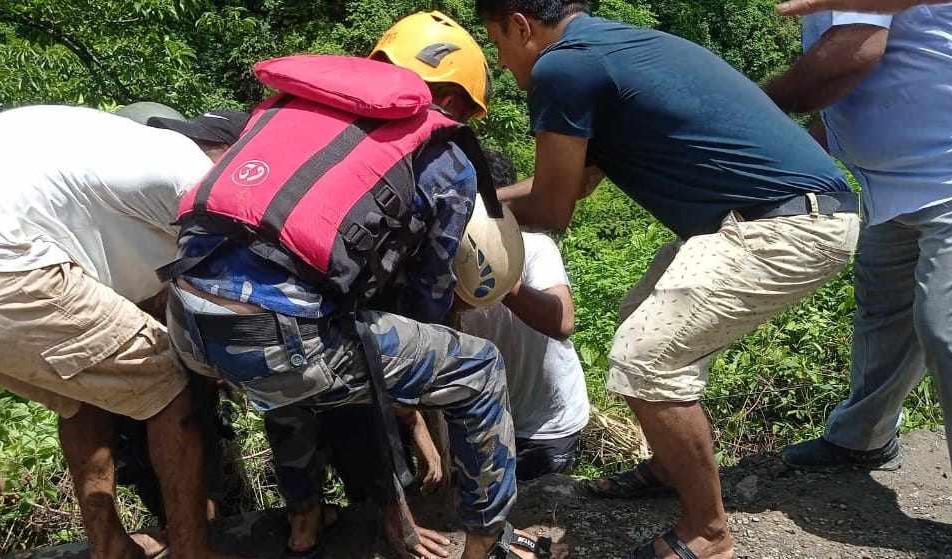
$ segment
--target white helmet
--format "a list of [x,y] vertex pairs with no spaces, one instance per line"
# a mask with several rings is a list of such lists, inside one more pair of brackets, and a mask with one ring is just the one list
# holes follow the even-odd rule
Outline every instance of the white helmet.
[[499,301],[516,285],[522,274],[524,261],[524,244],[518,223],[510,210],[503,205],[503,218],[493,218],[488,215],[481,197],[477,197],[473,215],[468,223],[453,263],[453,270],[457,279],[455,292],[463,301],[473,307],[484,307]]

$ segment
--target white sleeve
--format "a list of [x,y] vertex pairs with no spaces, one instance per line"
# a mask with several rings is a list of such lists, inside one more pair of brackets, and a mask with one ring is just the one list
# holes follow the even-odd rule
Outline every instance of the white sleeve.
[[160,151],[169,163],[160,174],[154,174],[147,179],[147,184],[141,187],[142,204],[138,209],[143,217],[161,229],[173,235],[177,235],[177,229],[170,224],[177,219],[179,203],[182,196],[202,179],[212,166],[210,159],[190,140],[183,136],[157,145],[162,146]]
[[525,245],[525,265],[522,278],[525,285],[539,291],[562,285],[568,286],[569,282],[561,256],[556,243],[547,235],[539,233],[523,233]]
[[893,15],[887,14],[865,13],[856,12],[832,11],[832,27],[854,24],[866,24],[889,29],[891,25]]

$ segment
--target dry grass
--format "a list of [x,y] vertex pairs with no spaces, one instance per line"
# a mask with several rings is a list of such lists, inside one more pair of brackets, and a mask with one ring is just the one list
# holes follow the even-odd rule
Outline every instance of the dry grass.
[[630,416],[623,416],[603,412],[593,407],[590,420],[583,432],[582,449],[583,453],[582,462],[607,470],[614,470],[631,466],[650,455],[648,446],[639,424]]

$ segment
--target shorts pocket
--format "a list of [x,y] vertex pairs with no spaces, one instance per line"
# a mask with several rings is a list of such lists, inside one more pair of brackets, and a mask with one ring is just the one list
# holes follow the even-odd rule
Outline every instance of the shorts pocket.
[[[147,323],[147,316],[136,308],[131,303],[116,305],[111,315],[104,316],[99,320],[91,321],[88,327],[81,328],[79,333],[41,352],[43,359],[64,379],[71,378],[85,369],[101,363],[115,353],[125,344],[140,332]],[[158,340],[150,340],[154,343]]]

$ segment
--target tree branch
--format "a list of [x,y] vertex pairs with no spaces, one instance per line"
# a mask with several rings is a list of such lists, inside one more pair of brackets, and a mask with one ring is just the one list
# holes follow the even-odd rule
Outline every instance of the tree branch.
[[[102,91],[111,91],[102,78],[107,77],[118,90],[119,95],[117,100],[125,104],[133,102],[134,98],[130,91],[118,78],[114,76],[89,48],[84,45],[78,40],[58,29],[49,23],[32,19],[24,15],[0,8],[0,21],[4,21],[25,26],[45,34],[64,46],[76,56],[99,84]],[[113,94],[107,97],[116,98],[117,96]]]

